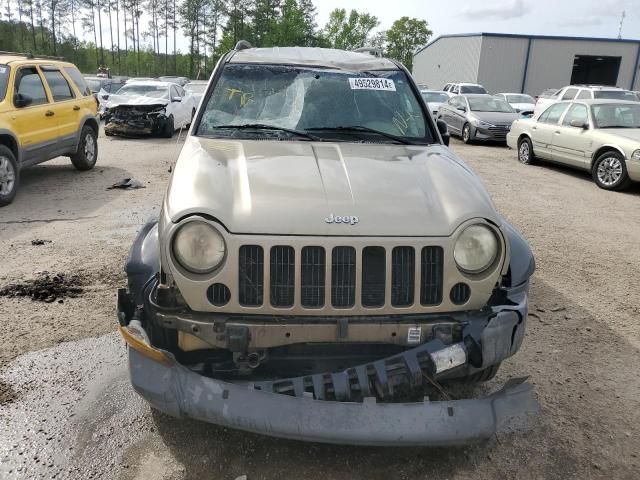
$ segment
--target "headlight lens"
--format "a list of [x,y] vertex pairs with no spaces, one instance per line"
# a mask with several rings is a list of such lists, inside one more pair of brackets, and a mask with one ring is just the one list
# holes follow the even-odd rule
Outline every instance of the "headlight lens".
[[631,156],[631,159],[635,161],[640,161],[640,149],[638,149],[633,152]]
[[498,241],[494,232],[488,227],[484,225],[476,224],[467,227],[457,239],[454,249],[454,259],[459,268],[465,272],[474,274],[482,272],[491,266],[495,260],[498,253]]
[[471,122],[476,126],[481,127],[487,128],[485,127],[490,127],[494,126],[493,124],[477,119],[476,119]]
[[226,246],[222,235],[213,227],[207,223],[200,221],[194,221],[184,224],[175,234],[173,240],[173,251],[176,259],[182,267],[194,273],[208,273],[214,270],[223,260],[226,250]]

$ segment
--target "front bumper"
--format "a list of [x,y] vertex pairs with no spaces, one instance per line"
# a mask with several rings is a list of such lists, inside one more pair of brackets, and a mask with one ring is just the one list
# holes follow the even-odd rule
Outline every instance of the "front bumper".
[[106,121],[105,126],[105,132],[109,134],[126,135],[150,135],[157,134],[163,130],[165,126],[166,119],[165,115],[160,113],[150,114],[145,113],[141,114],[137,117],[129,118],[118,118],[111,114],[105,112],[103,115]]
[[[461,444],[487,439],[498,432],[527,429],[539,409],[532,386],[520,380],[508,382],[503,389],[484,398],[440,401],[424,401],[409,403],[377,402],[373,386],[387,398],[397,388],[418,386],[429,377],[441,379],[467,375],[499,363],[516,352],[523,341],[527,315],[527,284],[510,291],[504,305],[479,312],[454,314],[455,319],[466,322],[464,342],[447,346],[437,337],[400,354],[341,371],[263,382],[229,382],[201,375],[180,364],[171,353],[152,346],[140,322],[129,318],[124,291],[119,296],[119,317],[122,333],[129,346],[129,367],[133,388],[158,410],[177,417],[186,417],[270,436],[326,443],[388,446],[439,446]],[[462,362],[458,357],[442,355],[455,346],[464,352]],[[451,370],[445,366],[447,361],[457,362]],[[404,383],[398,384],[398,367]]]
[[493,127],[489,128],[481,127],[472,127],[471,132],[471,139],[475,141],[485,141],[506,142],[507,135],[510,129],[506,128]]
[[420,403],[376,403],[375,399],[370,398],[361,403],[325,401],[254,390],[250,385],[234,384],[201,376],[178,364],[154,361],[133,348],[129,348],[129,368],[134,389],[155,408],[175,417],[187,417],[251,432],[283,438],[327,443],[383,446],[441,446],[463,444],[489,438],[497,432],[517,431],[528,428],[538,409],[532,386],[526,383],[511,382],[494,394],[481,399],[431,402],[427,399]]

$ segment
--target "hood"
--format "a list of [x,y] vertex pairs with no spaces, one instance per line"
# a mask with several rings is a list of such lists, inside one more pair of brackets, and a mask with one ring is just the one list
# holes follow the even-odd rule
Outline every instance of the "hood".
[[510,123],[519,118],[519,114],[515,112],[484,112],[472,111],[469,115],[485,122],[496,124],[506,124]]
[[107,108],[113,108],[118,106],[127,105],[135,106],[140,105],[166,105],[169,103],[169,99],[154,97],[142,96],[115,95],[111,95],[106,105]]
[[[442,146],[417,146],[246,140],[240,141],[188,137],[174,170],[165,200],[165,212],[174,223],[190,214],[205,214],[218,219],[231,233],[246,234],[396,236],[449,236],[465,219],[483,217],[500,224],[499,216],[482,184],[473,172],[448,149]],[[357,223],[329,223],[325,220],[332,216],[357,217]]]
[[[613,137],[619,138],[621,137],[625,139],[637,142],[640,142],[640,128],[610,128],[605,129],[599,129],[599,131]],[[613,138],[612,141],[616,141]]]

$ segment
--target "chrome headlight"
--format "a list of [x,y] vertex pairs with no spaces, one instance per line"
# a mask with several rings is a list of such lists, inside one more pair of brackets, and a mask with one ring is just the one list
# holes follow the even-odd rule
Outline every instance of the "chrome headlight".
[[174,256],[177,261],[182,267],[191,272],[201,274],[210,272],[220,265],[226,253],[226,247],[223,236],[212,226],[202,221],[191,221],[180,227],[174,235],[172,244]]
[[633,152],[631,156],[631,159],[635,161],[640,161],[640,149],[638,149]]
[[475,126],[480,127],[486,128],[494,126],[493,124],[477,119],[475,119],[471,121]]
[[464,272],[474,274],[481,273],[490,267],[494,262],[498,254],[499,245],[495,234],[491,228],[481,224],[473,224],[464,229],[457,240],[454,249],[454,259],[458,267]]

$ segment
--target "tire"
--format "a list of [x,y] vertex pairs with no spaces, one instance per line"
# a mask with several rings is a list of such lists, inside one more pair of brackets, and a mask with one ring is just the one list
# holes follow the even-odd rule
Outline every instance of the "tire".
[[3,145],[0,145],[0,207],[10,204],[14,199],[19,186],[20,174],[15,156],[9,148]]
[[594,163],[592,169],[592,176],[597,186],[606,190],[623,190],[629,187],[631,182],[628,175],[624,157],[619,153],[615,151],[608,151],[599,156]]
[[536,163],[536,159],[534,155],[533,150],[532,143],[528,137],[524,137],[518,141],[518,161],[523,164],[528,165],[532,165]]
[[167,119],[165,123],[164,129],[162,132],[162,137],[165,138],[172,138],[175,131],[174,120],[174,118],[171,114]]
[[76,153],[70,156],[72,164],[77,170],[84,171],[92,169],[96,163],[98,155],[98,148],[96,131],[92,127],[85,125],[81,132],[79,145]]
[[467,381],[474,383],[486,382],[493,379],[496,375],[500,367],[501,363],[497,363],[499,364],[492,365],[480,371],[474,373],[466,378]]
[[462,133],[462,139],[465,144],[469,144],[472,142],[471,135],[471,129],[470,125],[467,123],[463,126]]

